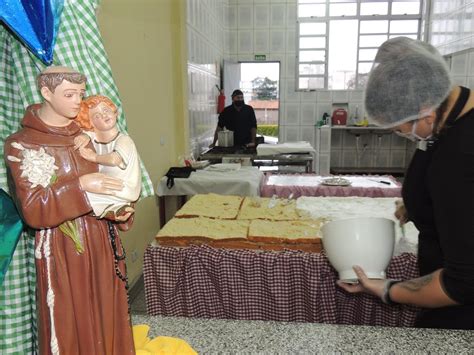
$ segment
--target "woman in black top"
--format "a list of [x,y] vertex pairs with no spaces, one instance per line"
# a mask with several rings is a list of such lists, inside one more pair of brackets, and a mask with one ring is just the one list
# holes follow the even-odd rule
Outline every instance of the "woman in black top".
[[384,43],[379,50],[366,88],[366,111],[377,124],[393,129],[397,133],[407,138],[423,141],[424,149],[417,149],[407,171],[402,192],[406,217],[414,223],[419,230],[418,259],[421,278],[400,282],[392,280],[369,280],[359,267],[354,268],[360,280],[358,285],[338,284],[349,292],[365,292],[381,297],[384,302],[410,304],[423,308],[417,320],[416,327],[463,329],[474,329],[474,96],[468,88],[453,87],[444,59],[428,44],[406,38],[395,38]]

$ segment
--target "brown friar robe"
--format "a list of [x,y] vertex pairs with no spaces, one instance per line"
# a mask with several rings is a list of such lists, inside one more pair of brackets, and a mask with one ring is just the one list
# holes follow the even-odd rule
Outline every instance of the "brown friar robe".
[[[36,114],[40,106],[34,105],[28,108],[22,122],[23,128],[5,140],[4,154],[8,169],[10,189],[25,223],[37,230],[35,248],[37,275],[37,298],[40,354],[134,354],[134,350],[125,284],[116,274],[113,251],[111,246],[108,221],[96,219],[91,213],[92,209],[79,183],[79,176],[97,171],[97,165],[86,161],[74,148],[74,138],[82,132],[74,122],[65,127],[53,127],[44,123]],[[25,154],[16,143],[33,152],[39,152],[42,147],[45,153],[54,158],[54,164],[59,168],[53,171],[56,175],[47,186],[35,185],[33,177],[22,175],[22,166]],[[75,221],[84,246],[82,255],[77,252],[73,241],[62,233],[58,226],[69,220]],[[121,274],[125,275],[123,259],[117,263]],[[117,248],[121,249],[121,243],[116,237]],[[124,224],[122,230],[129,227]]]

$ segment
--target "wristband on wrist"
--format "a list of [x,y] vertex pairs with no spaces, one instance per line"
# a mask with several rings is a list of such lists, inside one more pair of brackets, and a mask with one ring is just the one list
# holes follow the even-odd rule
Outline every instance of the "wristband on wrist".
[[391,305],[397,304],[397,302],[394,302],[390,297],[390,288],[394,285],[400,282],[401,282],[401,280],[387,279],[384,285],[383,292],[381,297],[382,301],[386,304]]

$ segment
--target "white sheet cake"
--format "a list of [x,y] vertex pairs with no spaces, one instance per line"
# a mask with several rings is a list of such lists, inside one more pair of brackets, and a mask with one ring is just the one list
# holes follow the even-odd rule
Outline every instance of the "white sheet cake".
[[196,237],[214,239],[246,239],[248,233],[249,221],[243,220],[226,220],[214,219],[203,217],[199,217],[195,218],[173,218],[161,229],[157,235],[157,239],[164,237],[178,238],[182,237],[185,238]]
[[243,197],[237,196],[232,196],[213,194],[200,194],[192,197],[181,209],[176,212],[175,217],[198,217],[196,216],[223,219],[236,219],[243,199]]
[[256,197],[246,197],[243,202],[237,218],[242,219],[254,220],[255,219],[262,219],[278,221],[308,219],[304,216],[299,214],[296,208],[296,200],[290,199],[279,199]]
[[325,221],[324,219],[318,219],[314,220],[277,221],[261,220],[251,220],[249,228],[249,239],[251,240],[267,242],[275,242],[292,243],[296,242],[300,243],[311,242],[320,242],[321,231],[321,227]]

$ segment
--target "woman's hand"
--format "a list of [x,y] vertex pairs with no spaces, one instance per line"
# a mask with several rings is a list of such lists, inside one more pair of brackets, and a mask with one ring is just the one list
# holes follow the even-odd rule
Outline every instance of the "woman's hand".
[[394,214],[395,216],[399,221],[400,226],[408,222],[408,217],[406,209],[402,200],[397,200],[396,202],[395,200],[396,209]]
[[104,174],[98,173],[89,173],[91,174],[86,174],[79,177],[79,181],[82,189],[88,192],[94,193],[98,193],[110,195],[115,195],[117,191],[121,191],[124,186],[123,180],[111,177]]
[[359,266],[354,266],[353,268],[360,283],[356,284],[348,284],[338,280],[337,285],[342,288],[346,291],[350,293],[365,293],[373,295],[380,298],[382,297],[386,280],[379,280],[369,279],[362,268]]

